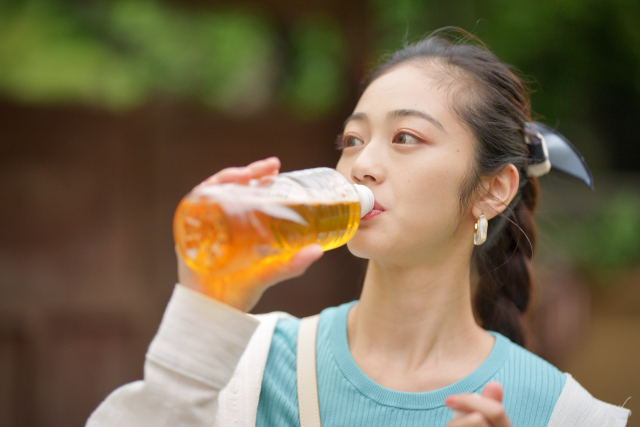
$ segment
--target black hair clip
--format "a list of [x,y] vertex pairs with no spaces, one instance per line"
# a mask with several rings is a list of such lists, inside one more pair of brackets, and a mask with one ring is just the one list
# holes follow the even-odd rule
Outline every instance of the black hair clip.
[[527,169],[527,175],[538,177],[548,173],[551,167],[575,177],[581,180],[592,190],[594,190],[592,175],[584,159],[575,146],[568,141],[565,137],[554,129],[548,126],[538,122],[529,122],[525,124],[525,140],[530,147],[530,163]]

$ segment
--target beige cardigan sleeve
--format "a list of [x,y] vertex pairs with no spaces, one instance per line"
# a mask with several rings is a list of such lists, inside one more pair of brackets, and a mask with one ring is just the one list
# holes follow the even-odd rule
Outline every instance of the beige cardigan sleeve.
[[86,427],[133,427],[150,426],[157,427],[168,426],[212,427],[216,422],[219,395],[230,380],[242,355],[259,323],[255,318],[188,289],[177,284],[164,315],[159,329],[148,350],[144,367],[144,379],[123,386],[115,390],[100,404],[87,421]]
[[547,427],[626,427],[628,418],[632,412],[628,409],[609,404],[596,399],[586,390],[569,374],[565,372],[566,380],[565,385],[559,397]]

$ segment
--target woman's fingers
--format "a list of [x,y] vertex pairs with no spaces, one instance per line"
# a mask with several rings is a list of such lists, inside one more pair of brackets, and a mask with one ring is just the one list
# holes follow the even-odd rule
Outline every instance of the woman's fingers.
[[317,244],[312,244],[302,248],[290,258],[274,263],[263,269],[259,282],[268,286],[278,283],[282,281],[301,276],[313,262],[317,261],[324,253],[321,246]]
[[240,310],[248,312],[256,305],[262,294],[267,288],[285,280],[297,277],[303,274],[309,266],[323,255],[322,247],[317,244],[305,246],[291,257],[264,262],[257,272],[250,269],[238,271],[222,276],[204,276],[195,272],[188,267],[177,249],[178,259],[178,276],[181,284]]
[[323,256],[324,252],[322,248],[319,244],[312,244],[304,247],[293,256],[285,271],[283,276],[279,277],[277,281],[282,281],[303,275],[310,265]]
[[503,389],[500,383],[496,381],[493,381],[486,384],[481,394],[481,396],[490,398],[498,402],[502,402],[503,396]]
[[244,167],[232,167],[230,168],[226,168],[218,172],[205,180],[196,186],[196,188],[204,186],[216,185],[220,184],[229,183],[243,183],[248,182],[251,178],[250,172]]
[[472,412],[474,413],[467,414],[453,420],[446,425],[446,427],[495,427],[489,423],[485,417],[481,414],[477,412]]
[[277,174],[281,166],[280,160],[276,157],[272,157],[265,159],[251,163],[247,167],[253,178],[259,178],[263,176],[272,175]]
[[312,244],[303,248],[290,258],[271,261],[261,267],[259,273],[247,275],[245,271],[236,272],[231,274],[225,278],[226,280],[234,290],[230,289],[227,295],[230,299],[217,299],[243,311],[249,312],[257,303],[264,291],[271,286],[283,281],[302,275],[311,264],[320,258],[323,254],[322,247],[316,244]]
[[241,183],[245,184],[251,179],[260,178],[264,176],[273,175],[278,173],[281,165],[280,160],[276,157],[271,157],[266,159],[260,160],[243,167],[233,167],[225,168],[203,181],[200,185],[213,185],[227,183]]
[[[470,413],[476,412],[486,418],[490,426],[495,427],[506,427],[510,425],[502,404],[492,399],[474,394],[460,394],[462,395],[450,396],[446,399],[446,403],[449,408],[459,411]],[[465,415],[457,420],[461,420],[469,416]],[[452,427],[458,424],[451,424]]]
[[465,413],[466,415],[456,418],[449,423],[447,427],[482,427],[486,426],[495,427],[512,427],[501,401],[503,397],[503,389],[499,382],[491,382],[486,385],[481,395],[473,394],[463,394],[448,396],[445,401],[446,405],[455,411]]

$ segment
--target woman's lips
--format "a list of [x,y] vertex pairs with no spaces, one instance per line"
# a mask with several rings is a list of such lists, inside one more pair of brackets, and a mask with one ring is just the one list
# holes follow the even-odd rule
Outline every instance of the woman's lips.
[[362,216],[361,220],[367,220],[372,218],[384,212],[386,210],[376,201],[372,210],[363,217]]

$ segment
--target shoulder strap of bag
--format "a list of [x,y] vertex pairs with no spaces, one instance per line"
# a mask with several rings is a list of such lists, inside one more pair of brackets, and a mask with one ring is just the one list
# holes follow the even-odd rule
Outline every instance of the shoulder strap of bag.
[[299,408],[300,427],[321,427],[318,395],[316,361],[316,341],[319,318],[319,314],[301,319],[298,335],[297,352],[297,389]]

